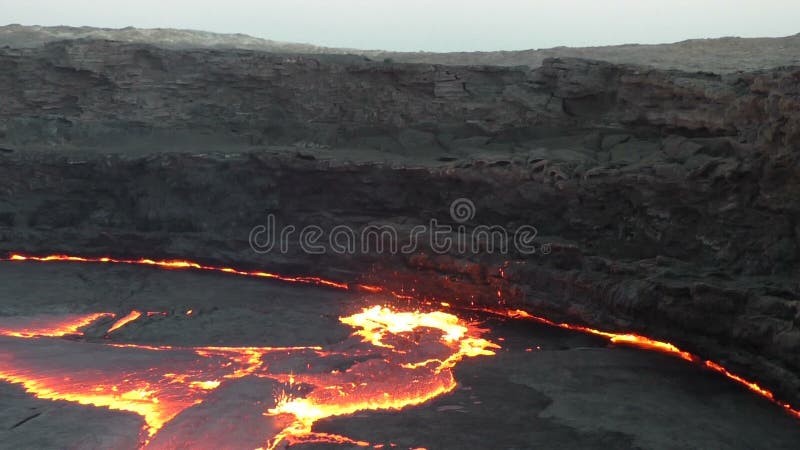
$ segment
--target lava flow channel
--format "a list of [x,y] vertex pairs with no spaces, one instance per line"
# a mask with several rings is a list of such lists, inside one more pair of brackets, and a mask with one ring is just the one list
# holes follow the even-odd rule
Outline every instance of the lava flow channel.
[[[173,347],[57,339],[53,337],[79,333],[74,324],[90,324],[109,313],[65,317],[60,325],[50,316],[42,329],[32,326],[40,319],[35,317],[24,323],[0,320],[0,344],[5,349],[0,358],[0,380],[22,385],[26,391],[41,399],[62,400],[136,413],[144,419],[141,441],[143,447],[154,445],[160,448],[159,431],[188,411],[204,402],[211,392],[224,388],[228,380],[249,378],[271,379],[284,386],[275,393],[265,392],[272,406],[261,412],[260,420],[273,423],[274,434],[263,436],[262,445],[273,450],[281,443],[317,442],[369,444],[342,436],[313,432],[313,424],[322,418],[351,414],[357,411],[397,409],[422,403],[452,390],[457,386],[451,369],[463,358],[494,354],[498,346],[479,336],[485,331],[450,314],[440,312],[398,311],[376,305],[339,320],[355,329],[350,338],[327,349],[320,347]],[[313,373],[285,373],[271,369],[270,365],[295,358],[306,359],[316,367],[330,365],[331,369]],[[220,443],[196,442],[191,447],[216,448]],[[344,360],[350,366],[346,371],[337,370]]]

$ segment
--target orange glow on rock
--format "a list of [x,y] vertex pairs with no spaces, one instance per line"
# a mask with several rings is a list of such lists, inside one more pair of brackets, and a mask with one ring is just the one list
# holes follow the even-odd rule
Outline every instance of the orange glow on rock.
[[119,319],[107,330],[106,334],[110,334],[114,331],[123,327],[129,323],[134,321],[141,317],[142,313],[133,309],[129,314]]
[[31,256],[14,253],[4,260],[9,261],[65,262],[102,263],[124,264],[131,265],[152,266],[164,269],[190,269],[223,273],[262,278],[273,279],[280,281],[323,286],[346,290],[350,288],[348,284],[317,277],[303,276],[286,276],[268,272],[240,270],[228,267],[205,265],[196,262],[184,260],[160,260],[144,258],[136,259],[122,259],[107,257],[86,257],[57,254],[44,256]]
[[745,386],[749,389],[783,408],[790,414],[800,419],[800,410],[793,408],[790,404],[777,400],[772,392],[760,386],[756,383],[747,380],[737,375],[730,372],[722,366],[712,361],[704,361],[705,366],[714,371],[719,373],[736,382]]
[[624,344],[676,356],[687,361],[700,364],[746,387],[753,392],[782,407],[788,414],[800,419],[800,409],[793,408],[790,404],[777,400],[772,392],[751,381],[732,373],[721,365],[712,361],[703,359],[698,356],[682,350],[670,343],[651,339],[640,335],[627,333],[614,333],[602,331],[593,328],[565,323],[558,323],[542,317],[536,316],[522,310],[504,310],[485,309],[481,311],[512,318],[521,318],[531,320],[551,326],[585,333],[603,337],[616,344]]
[[79,330],[89,325],[102,317],[114,317],[114,313],[93,313],[95,314],[73,315],[50,315],[40,316],[31,321],[27,321],[21,327],[7,326],[0,329],[0,336],[6,336],[26,338],[37,337],[60,337],[68,335],[79,334]]

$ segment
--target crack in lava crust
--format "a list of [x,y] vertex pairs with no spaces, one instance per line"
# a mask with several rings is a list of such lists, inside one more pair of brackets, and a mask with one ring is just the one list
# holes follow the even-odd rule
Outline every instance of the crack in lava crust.
[[316,285],[340,289],[350,289],[347,284],[316,277],[304,276],[288,276],[262,271],[247,271],[226,267],[206,265],[191,261],[183,260],[162,260],[145,258],[133,259],[125,259],[106,257],[87,257],[58,254],[43,256],[34,256],[11,253],[8,258],[0,259],[0,261],[25,261],[48,262],[72,262],[118,264],[149,266],[165,269],[189,269],[224,273],[236,275],[272,279],[287,282]]
[[[53,343],[53,325],[39,330],[27,324],[18,327],[0,322],[0,341],[8,350],[1,358],[0,380],[21,384],[26,391],[41,399],[62,400],[137,413],[145,419],[144,446],[163,427],[186,409],[203,402],[208,392],[219,388],[225,380],[251,376],[272,378],[286,382],[288,389],[278,393],[275,407],[265,412],[265,416],[291,415],[291,424],[269,440],[268,447],[273,449],[281,442],[325,442],[367,444],[341,436],[315,433],[311,429],[314,422],[325,417],[350,414],[359,410],[398,409],[422,403],[453,389],[456,385],[451,368],[464,357],[494,354],[497,345],[477,337],[482,331],[447,313],[397,312],[386,307],[374,306],[359,313],[340,318],[341,322],[363,330],[352,335],[351,341],[340,345],[348,351],[324,350],[319,347],[183,347],[93,343],[58,340]],[[293,374],[271,373],[264,359],[267,354],[292,357],[304,352],[319,360],[335,354],[362,360],[343,372],[336,370],[320,374]],[[310,386],[311,392],[304,397],[293,397],[295,385]],[[77,322],[87,324],[108,313],[84,315]],[[72,330],[77,319],[69,316],[59,329]]]
[[629,345],[643,349],[672,355],[693,363],[699,364],[736,382],[784,409],[789,414],[800,419],[800,410],[785,402],[779,401],[771,391],[757,384],[731,372],[721,365],[710,360],[705,360],[698,356],[682,350],[670,343],[656,340],[640,335],[629,333],[615,333],[607,332],[588,327],[566,323],[555,322],[543,317],[533,315],[523,310],[497,309],[486,308],[477,310],[509,318],[517,318],[535,321],[549,326],[571,330],[606,338],[610,343]]
[[[146,346],[147,345],[94,343],[83,341],[55,339],[46,328],[40,333],[29,325],[24,325],[25,335],[20,335],[14,325],[0,320],[0,344],[5,349],[0,356],[0,380],[22,385],[26,391],[41,399],[60,400],[136,413],[145,420],[141,438],[145,444],[165,425],[186,409],[203,402],[208,393],[220,386],[223,380],[240,378],[251,374],[261,367],[264,355],[273,353],[282,354],[310,350],[314,355],[322,354],[320,347],[255,347],[251,348]],[[84,315],[82,322],[89,324],[97,320],[98,314]],[[68,327],[74,319],[68,318],[64,323]]]
[[[399,311],[379,306],[375,306],[339,320],[354,329],[350,343],[339,348],[303,347],[280,348],[260,347],[203,347],[191,348],[126,344],[95,344],[60,341],[62,345],[77,345],[103,349],[97,357],[109,356],[108,350],[138,352],[137,356],[168,353],[169,365],[161,359],[146,367],[135,367],[124,373],[96,370],[89,375],[73,370],[47,377],[52,367],[19,366],[13,356],[6,356],[0,371],[0,379],[23,385],[28,392],[45,399],[59,399],[135,412],[145,419],[144,444],[184,410],[202,402],[208,393],[224,386],[226,380],[252,376],[274,379],[284,383],[284,388],[275,394],[275,404],[264,412],[264,420],[288,419],[290,424],[273,436],[264,438],[266,448],[273,449],[282,443],[325,442],[365,446],[369,443],[335,435],[313,432],[314,422],[327,417],[348,415],[357,411],[397,409],[420,404],[450,391],[457,386],[451,369],[464,358],[494,354],[497,345],[482,338],[482,330],[446,312]],[[109,263],[150,266],[162,269],[183,269],[208,271],[386,295],[399,299],[416,299],[375,285],[348,284],[309,276],[287,276],[261,271],[248,271],[181,260],[125,259],[61,255],[35,256],[12,254],[5,261]],[[578,325],[560,323],[519,310],[488,308],[481,311],[509,318],[533,320],[547,325],[604,337],[613,343],[629,345],[673,355],[719,373],[778,405],[793,416],[800,418],[800,410],[776,399],[772,392],[729,371],[719,364],[684,351],[669,343],[630,333],[612,333]],[[97,313],[79,316],[62,317],[60,322],[38,318],[39,323],[0,329],[0,339],[45,342],[54,338],[76,333],[81,328],[113,313]],[[298,353],[321,359],[335,355],[353,358],[354,364],[347,370],[313,374],[293,374],[271,373],[264,360],[267,355],[290,355]],[[112,324],[106,334],[142,317],[141,312],[132,311]],[[448,309],[451,305],[445,302],[427,302]]]

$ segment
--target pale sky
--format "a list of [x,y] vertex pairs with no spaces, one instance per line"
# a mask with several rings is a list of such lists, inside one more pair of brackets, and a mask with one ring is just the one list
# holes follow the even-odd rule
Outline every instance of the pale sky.
[[438,51],[511,50],[560,46],[586,46],[631,43],[663,43],[695,38],[734,36],[746,37],[785,36],[800,32],[800,0],[454,0],[224,0],[0,0],[0,24],[95,26],[115,28],[130,26],[198,29],[226,33],[243,33],[273,40],[311,43],[324,46],[407,51]]

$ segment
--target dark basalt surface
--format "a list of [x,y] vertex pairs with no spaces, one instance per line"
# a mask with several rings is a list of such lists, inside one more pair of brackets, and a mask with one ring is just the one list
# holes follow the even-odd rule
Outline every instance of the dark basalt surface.
[[[455,67],[374,63],[356,57],[274,55],[249,51],[175,50],[102,41],[74,41],[30,49],[0,49],[0,250],[179,257],[333,277],[347,281],[372,280],[455,301],[510,305],[611,330],[635,331],[675,343],[774,389],[780,397],[800,405],[800,319],[798,273],[798,219],[800,122],[800,68],[787,68],[723,75],[663,71],[584,60],[547,60],[541,68]],[[412,254],[306,255],[292,244],[288,253],[256,254],[248,246],[248,232],[272,211],[280,224],[359,227],[383,223],[405,230],[434,218],[447,223],[449,202],[462,197],[473,200],[478,213],[467,225],[536,226],[543,251],[533,254],[438,254],[422,248]]]

